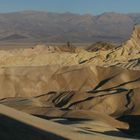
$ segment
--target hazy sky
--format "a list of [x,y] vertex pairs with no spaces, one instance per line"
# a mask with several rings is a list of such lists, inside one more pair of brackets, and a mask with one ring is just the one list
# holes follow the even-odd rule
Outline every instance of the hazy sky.
[[84,14],[84,13],[99,14],[105,12],[114,12],[125,13],[136,12],[140,12],[140,0],[0,0],[0,12],[6,12],[17,11],[30,10],[34,10],[56,12],[70,12]]

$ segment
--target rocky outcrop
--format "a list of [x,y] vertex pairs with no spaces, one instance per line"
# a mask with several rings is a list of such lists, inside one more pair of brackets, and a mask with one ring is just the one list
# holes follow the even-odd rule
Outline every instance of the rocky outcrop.
[[94,44],[93,44],[86,48],[87,51],[93,51],[91,52],[101,51],[99,50],[105,51],[113,49],[116,47],[117,47],[117,45],[109,43],[103,42],[98,42]]
[[[140,51],[140,26],[138,25],[136,26],[135,26],[132,34],[129,40],[124,43],[120,46],[114,49],[107,51],[100,51],[99,49],[99,55],[100,53],[99,57],[105,56],[104,58],[100,59],[100,63],[103,66],[109,67],[110,66],[116,66],[121,67],[127,69],[134,69],[132,70],[140,69],[139,65]],[[99,60],[96,56],[95,58],[97,60]]]
[[130,38],[127,42],[122,45],[122,46],[124,50],[125,51],[121,54],[124,55],[135,55],[140,53],[140,25],[136,25],[138,26],[135,26],[132,34]]

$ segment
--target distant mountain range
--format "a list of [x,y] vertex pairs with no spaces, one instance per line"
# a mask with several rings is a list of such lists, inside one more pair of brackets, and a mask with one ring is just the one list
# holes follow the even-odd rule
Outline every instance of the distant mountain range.
[[104,13],[100,15],[96,15],[96,16],[88,14],[82,15],[70,13],[54,13],[48,12],[26,11],[22,11],[24,12],[2,13],[0,15],[0,41],[7,42],[7,41],[11,41],[16,42],[14,41],[45,42],[52,42],[57,43],[70,41],[71,42],[76,42],[80,43],[85,42],[105,41],[114,42],[121,42],[127,40],[130,35],[135,24],[139,24],[140,22],[140,13],[121,14],[112,12],[110,13]]

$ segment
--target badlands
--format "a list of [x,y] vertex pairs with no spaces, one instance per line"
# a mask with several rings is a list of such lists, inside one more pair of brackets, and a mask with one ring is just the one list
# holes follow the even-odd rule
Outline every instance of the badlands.
[[87,139],[104,140],[130,140],[140,139],[140,68],[140,26],[136,25],[129,40],[119,46],[111,45],[107,43],[98,43],[91,46],[87,46],[86,49],[80,48],[70,44],[57,47],[58,46],[49,46],[40,44],[30,48],[24,48],[4,50],[0,50],[0,139],[5,140],[44,140],[79,139],[83,140]]

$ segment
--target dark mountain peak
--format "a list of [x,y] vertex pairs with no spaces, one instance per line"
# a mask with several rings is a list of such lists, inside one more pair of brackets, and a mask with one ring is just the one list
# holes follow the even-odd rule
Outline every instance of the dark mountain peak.
[[15,12],[4,14],[0,14],[0,39],[2,39],[11,35],[10,40],[14,39],[15,42],[15,34],[13,38],[13,33],[17,32],[24,36],[28,36],[28,39],[32,38],[34,41],[57,42],[65,42],[69,40],[69,41],[74,42],[94,42],[99,41],[120,42],[125,41],[129,37],[135,23],[136,24],[140,23],[140,14],[123,14],[111,12],[102,14],[97,16],[94,16],[90,14],[83,14],[83,15],[71,13],[72,12],[60,13],[55,13],[43,11],[21,11],[19,12]]

